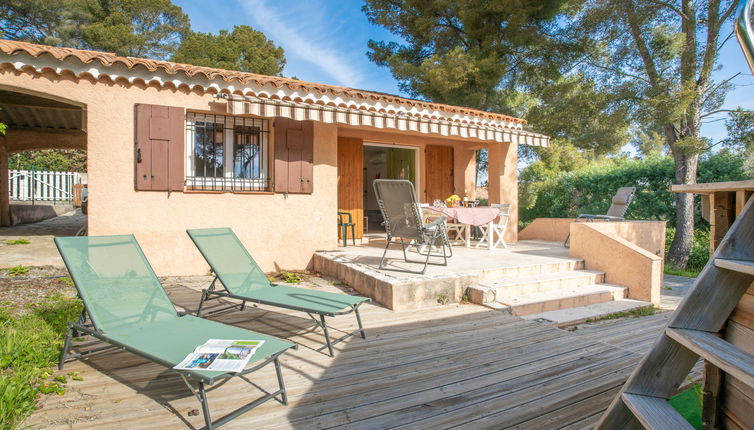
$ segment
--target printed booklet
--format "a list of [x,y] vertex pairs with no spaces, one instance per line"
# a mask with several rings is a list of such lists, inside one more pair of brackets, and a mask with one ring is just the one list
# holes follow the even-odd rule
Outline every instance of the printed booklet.
[[265,341],[259,340],[233,340],[211,339],[204,344],[198,347],[191,353],[180,363],[173,368],[183,370],[202,370],[236,372],[242,372],[254,353]]

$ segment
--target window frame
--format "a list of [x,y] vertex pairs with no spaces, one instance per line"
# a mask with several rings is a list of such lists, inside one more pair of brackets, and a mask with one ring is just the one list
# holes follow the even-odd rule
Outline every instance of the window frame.
[[[249,192],[272,192],[271,168],[272,152],[270,122],[268,118],[195,112],[188,111],[186,115],[186,171],[185,178],[187,191]],[[222,172],[220,176],[210,176],[200,175],[195,164],[196,122],[211,123],[222,126]],[[257,128],[259,135],[259,163],[258,167],[259,174],[257,178],[241,178],[235,177],[236,154],[234,150],[237,126]]]

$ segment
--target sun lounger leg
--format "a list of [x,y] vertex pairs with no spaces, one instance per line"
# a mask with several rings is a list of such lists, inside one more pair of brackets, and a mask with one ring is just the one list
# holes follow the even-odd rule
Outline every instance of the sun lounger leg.
[[379,264],[379,268],[382,269],[383,267],[384,260],[388,249],[391,243],[391,238],[389,237],[388,236],[386,246],[383,253],[382,257]]
[[201,404],[205,422],[205,430],[212,430],[213,426],[209,410],[208,402],[205,389],[203,382],[199,382],[198,395],[199,400]]
[[366,340],[366,335],[362,323],[358,307],[358,305],[357,305],[353,307],[357,321],[360,333],[361,333],[361,337]]
[[201,317],[202,309],[204,303],[207,298],[208,293],[206,292],[208,291],[204,290],[203,289],[201,299],[198,307],[196,316],[199,317]]
[[330,338],[324,315],[320,315],[321,325],[322,329],[323,328],[329,354],[332,357],[334,357],[333,347]]
[[60,356],[59,365],[59,370],[62,370],[66,359],[68,350],[70,346],[70,341],[73,334],[73,328],[69,327]]
[[279,358],[276,357],[274,361],[275,368],[280,389],[281,395],[281,400],[284,405],[288,405],[287,393],[285,388],[281,370],[281,367],[279,362]]

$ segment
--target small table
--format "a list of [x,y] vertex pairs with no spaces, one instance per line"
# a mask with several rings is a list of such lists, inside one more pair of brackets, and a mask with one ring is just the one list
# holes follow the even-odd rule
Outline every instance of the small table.
[[[457,207],[453,208],[443,207],[431,207],[426,208],[437,212],[468,226],[481,226],[487,224],[491,235],[494,221],[499,215],[500,211],[498,208],[486,206],[472,207]],[[471,246],[471,228],[466,228],[465,245],[467,248]],[[488,249],[494,249],[494,241],[490,240],[488,243]]]

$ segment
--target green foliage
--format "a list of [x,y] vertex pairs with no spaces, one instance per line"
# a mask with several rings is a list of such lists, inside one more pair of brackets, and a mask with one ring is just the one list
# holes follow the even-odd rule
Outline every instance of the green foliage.
[[52,296],[33,306],[31,310],[19,316],[12,316],[13,304],[3,304],[0,308],[0,430],[16,428],[36,407],[36,401],[39,394],[55,393],[60,394],[65,393],[66,376],[60,375],[50,381],[51,370],[59,356],[66,330],[68,321],[75,320],[81,311],[81,305],[78,300],[67,298],[58,294]]
[[175,50],[180,40],[189,30],[189,17],[170,0],[5,0],[0,12],[0,26],[5,38],[61,46],[108,51],[119,55],[156,58],[161,59],[168,58]]
[[52,171],[60,171],[83,172],[87,172],[87,155],[85,150],[73,149],[67,150],[44,150],[20,152],[12,154],[9,158],[9,167],[12,169],[25,170]]
[[27,240],[22,238],[18,239],[14,239],[8,240],[6,242],[7,245],[20,245],[27,244],[31,243]]
[[[674,267],[668,264],[666,264],[664,268],[664,273],[667,275],[671,275],[692,278],[697,278],[700,272],[696,270],[692,270],[680,269]],[[663,287],[667,290],[672,290],[672,287]]]
[[8,269],[8,275],[11,277],[21,276],[27,274],[30,270],[30,268],[22,265],[18,265],[12,267]]
[[754,176],[754,111],[745,111],[739,107],[739,108],[729,114],[729,118],[726,122],[726,126],[728,138],[722,142],[728,147],[742,151],[747,157],[745,166],[747,171]]
[[209,67],[213,67],[269,75],[280,75],[286,63],[283,49],[267,38],[263,33],[245,25],[235,26],[232,32],[223,29],[216,35],[208,33],[192,32],[184,39],[173,57],[173,61]]
[[450,298],[447,295],[443,294],[439,294],[437,297],[437,303],[441,305],[445,305],[449,303],[450,302]]
[[653,305],[650,305],[632,309],[626,311],[616,312],[598,317],[592,318],[586,320],[587,323],[596,321],[623,318],[633,318],[637,317],[650,316],[655,314],[657,310]]
[[[561,78],[544,86],[536,92],[540,101],[527,112],[527,119],[538,131],[548,135],[557,140],[552,143],[552,147],[565,146],[579,150],[574,152],[584,158],[593,158],[616,152],[629,141],[629,111],[626,103],[616,103],[611,92],[598,89],[594,81],[584,74],[579,73]],[[547,157],[551,151],[543,148],[534,148],[541,157]]]
[[[702,228],[695,229],[692,241],[692,247],[686,268],[676,268],[667,263],[665,269],[665,273],[674,275],[690,277],[697,277],[708,261],[710,256],[709,252],[710,242],[709,230]],[[675,227],[667,227],[666,234],[665,255],[667,256],[673,239],[675,235]]]
[[[610,208],[612,196],[619,187],[636,186],[637,192],[626,214],[627,219],[668,220],[671,227],[675,221],[674,194],[668,190],[674,179],[674,164],[671,157],[651,156],[644,159],[631,159],[619,158],[590,163],[581,167],[575,162],[564,169],[549,166],[544,160],[532,163],[521,172],[519,190],[520,220],[525,223],[539,217],[574,217],[581,213],[604,214]],[[744,169],[744,156],[727,150],[701,157],[698,175],[698,182],[709,182],[742,180],[750,178]],[[697,213],[697,221],[701,222],[700,209]],[[566,150],[560,147],[554,153]],[[555,163],[562,167],[565,162]]]
[[673,215],[673,197],[669,190],[673,175],[673,164],[671,158],[655,158],[646,160],[633,160],[619,159],[596,162],[572,172],[556,173],[543,169],[540,163],[536,163],[525,169],[521,176],[520,193],[520,219],[525,222],[540,217],[575,217],[581,213],[604,214],[610,208],[612,198],[618,188],[626,186],[637,186],[637,192],[626,214],[626,218],[643,219],[667,219]]
[[280,271],[276,277],[271,277],[273,283],[275,279],[276,279],[286,283],[300,283],[303,279],[304,275],[300,273],[284,271]]
[[[427,98],[435,101],[493,110],[506,106],[517,97],[517,82],[524,78],[553,71],[541,64],[548,59],[547,52],[554,47],[548,45],[547,30],[553,27],[552,19],[560,13],[566,2],[561,0],[505,2],[491,2],[483,0],[440,0],[431,2],[416,0],[368,0],[363,8],[370,22],[384,27],[401,38],[402,43],[370,40],[368,57],[378,65],[389,67],[402,90],[414,96]],[[526,48],[529,55],[518,56]]]

